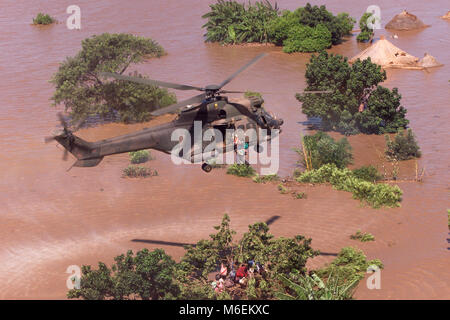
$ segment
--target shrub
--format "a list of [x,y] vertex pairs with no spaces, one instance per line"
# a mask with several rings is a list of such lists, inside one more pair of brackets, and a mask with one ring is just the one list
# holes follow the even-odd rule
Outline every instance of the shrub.
[[53,23],[57,21],[56,20],[48,14],[38,13],[36,17],[34,18],[33,19],[33,24],[38,25],[48,25]]
[[253,179],[254,182],[259,183],[264,183],[272,181],[276,181],[280,179],[279,178],[277,174],[269,174],[271,175],[266,175],[260,176],[262,175],[256,175]]
[[393,186],[385,184],[377,184],[360,179],[354,176],[351,170],[345,168],[341,169],[337,168],[335,164],[327,164],[318,169],[305,172],[296,179],[299,182],[323,183],[328,181],[336,189],[352,192],[354,198],[364,201],[374,208],[378,208],[383,206],[390,207],[398,207],[401,200],[402,192],[398,186]]
[[242,164],[231,164],[227,169],[227,174],[230,174],[242,177],[251,177],[255,175],[256,173],[254,169],[250,165]]
[[[379,66],[371,62],[370,58],[362,61],[358,60],[350,66],[345,56],[330,54],[323,51],[318,55],[312,55],[310,61],[307,65],[305,76],[307,80],[307,86],[306,91],[321,90],[331,90],[333,94],[297,94],[296,98],[302,103],[302,112],[309,117],[320,117],[323,130],[335,130],[348,135],[360,133],[377,134],[395,132],[400,128],[405,128],[409,121],[405,118],[406,110],[400,103],[401,96],[395,87],[392,91],[377,85],[386,79],[386,72]],[[359,108],[360,104],[366,104],[364,109],[361,113]]]
[[361,31],[359,35],[358,33],[357,40],[359,42],[364,42],[369,40],[373,35],[374,34],[372,29],[368,27],[368,20],[372,15],[373,14],[369,12],[365,12],[361,18],[360,17],[359,26]]
[[127,177],[142,177],[157,176],[158,172],[149,168],[140,166],[133,165],[129,165],[127,168],[123,169],[123,175]]
[[361,242],[375,241],[375,237],[372,234],[368,233],[362,233],[359,229],[356,233],[350,236],[350,239],[362,241]]
[[380,260],[376,259],[368,261],[367,262],[366,257],[362,251],[351,247],[346,247],[341,249],[337,257],[327,266],[316,271],[317,275],[321,278],[325,278],[332,274],[334,274],[339,277],[339,283],[352,283],[356,280],[359,281],[364,278],[366,272],[369,266],[374,265],[381,269],[384,267]]
[[323,50],[327,48],[331,47],[331,34],[327,27],[321,24],[311,27],[302,25],[298,25],[291,27],[288,35],[287,39],[283,41],[283,51],[287,53],[298,52],[314,52]]
[[353,174],[356,178],[370,182],[374,182],[378,181],[382,179],[382,176],[378,171],[373,165],[368,165],[370,166],[363,166],[359,168],[352,170]]
[[302,164],[308,169],[317,169],[326,164],[334,164],[339,168],[345,168],[352,160],[351,146],[346,138],[343,138],[336,142],[331,136],[319,130],[316,134],[302,137],[302,149],[294,149],[300,155]]
[[421,157],[421,152],[414,135],[411,129],[406,130],[406,134],[404,130],[399,130],[392,141],[389,135],[385,135],[386,141],[386,149],[385,153],[389,160],[406,160]]
[[140,151],[130,152],[129,154],[130,158],[130,162],[133,164],[138,164],[146,162],[151,159],[150,152],[146,150],[138,150]]

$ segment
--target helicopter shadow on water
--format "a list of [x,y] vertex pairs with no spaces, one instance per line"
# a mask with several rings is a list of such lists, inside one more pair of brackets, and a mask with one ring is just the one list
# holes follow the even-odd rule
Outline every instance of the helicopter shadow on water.
[[323,128],[322,123],[322,119],[319,117],[308,117],[306,121],[302,121],[296,122],[306,127],[307,130],[319,130]]
[[[171,246],[180,247],[191,246],[195,247],[197,245],[195,244],[189,243],[175,242],[159,240],[143,239],[133,239],[130,241],[134,242],[151,244],[160,245]],[[272,224],[281,218],[281,216],[275,215],[265,221],[266,225],[270,225]],[[337,253],[321,252],[320,251],[320,255],[325,256],[337,256]]]
[[[197,245],[189,243],[174,242],[158,240],[138,239],[133,239],[130,241],[135,242],[146,243],[151,244],[155,244],[172,246],[183,247],[189,245],[194,247]],[[272,224],[277,220],[281,218],[281,216],[275,215],[266,220],[265,222],[268,226]]]

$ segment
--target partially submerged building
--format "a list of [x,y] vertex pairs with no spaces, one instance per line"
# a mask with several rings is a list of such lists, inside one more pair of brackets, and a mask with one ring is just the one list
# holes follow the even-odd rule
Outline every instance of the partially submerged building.
[[353,63],[359,59],[364,60],[370,57],[372,62],[379,65],[383,68],[397,68],[421,70],[421,69],[442,66],[434,57],[426,53],[422,59],[416,57],[407,53],[390,42],[391,41],[386,40],[384,36],[381,36],[380,39],[354,57],[349,60],[350,63]]
[[394,45],[389,41],[384,38],[384,36],[381,36],[380,39],[348,61],[353,64],[357,59],[364,60],[370,57],[372,62],[377,64],[385,68],[393,67],[400,68],[417,68],[418,66],[419,58],[418,58],[407,53]]
[[385,27],[386,29],[399,30],[413,30],[428,27],[428,25],[424,24],[418,17],[404,10],[399,14],[398,14],[393,18],[388,23]]

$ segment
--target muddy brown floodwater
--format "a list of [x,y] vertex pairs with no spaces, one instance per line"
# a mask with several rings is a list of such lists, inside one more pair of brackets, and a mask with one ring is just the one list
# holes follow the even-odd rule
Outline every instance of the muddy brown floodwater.
[[[126,32],[155,39],[167,50],[168,56],[134,67],[141,72],[158,79],[196,85],[204,85],[221,81],[242,64],[261,52],[268,52],[267,56],[228,85],[227,89],[265,91],[266,107],[285,120],[280,143],[280,175],[289,175],[295,167],[298,155],[291,149],[299,144],[299,136],[307,130],[302,123],[306,119],[293,95],[305,88],[304,70],[310,54],[284,54],[276,47],[223,47],[203,42],[200,16],[208,11],[210,1],[192,0],[133,1],[126,4],[122,1],[75,1],[81,7],[82,29],[77,31],[65,28],[66,8],[74,1],[23,1],[3,0],[0,13],[0,98],[0,299],[65,299],[68,265],[96,264],[100,260],[111,264],[113,257],[130,249],[161,247],[178,259],[184,250],[175,243],[192,243],[208,236],[226,211],[231,217],[232,227],[242,234],[250,223],[280,216],[270,227],[275,236],[305,235],[313,238],[312,246],[326,253],[310,262],[311,266],[319,266],[330,261],[343,246],[352,245],[363,249],[369,258],[380,258],[385,266],[380,290],[368,290],[363,280],[355,295],[362,299],[450,299],[449,246],[446,210],[449,206],[449,114],[450,22],[439,18],[448,10],[448,1],[395,1],[379,0],[383,25],[405,8],[432,26],[416,32],[398,32],[398,39],[390,39],[395,45],[418,57],[428,52],[446,66],[428,71],[388,70],[385,87],[398,87],[423,153],[418,165],[425,168],[426,175],[423,183],[398,183],[404,193],[402,208],[377,210],[361,206],[349,193],[336,191],[327,186],[305,187],[309,199],[297,200],[277,192],[273,185],[258,185],[249,180],[226,175],[223,169],[205,175],[198,166],[174,166],[167,155],[153,152],[156,158],[150,164],[160,172],[158,177],[140,180],[121,179],[121,171],[128,163],[127,154],[108,157],[97,167],[66,170],[72,163],[61,161],[62,150],[53,143],[46,145],[42,141],[57,125],[56,112],[62,109],[50,107],[49,99],[55,89],[48,82],[62,60],[79,52],[81,40],[94,34]],[[355,164],[377,163],[374,145],[383,148],[379,137],[361,136],[350,138],[355,151]],[[334,14],[345,10],[358,19],[372,1],[310,1],[316,4],[325,3]],[[80,135],[92,140],[132,131],[140,127],[113,124],[80,131]],[[351,57],[367,46],[352,38],[330,51]],[[46,12],[56,17],[61,23],[45,27],[36,27],[29,24],[38,12]],[[372,233],[377,241],[362,244],[348,238],[358,229]],[[292,0],[278,1],[280,8],[293,9],[302,4]],[[179,100],[187,97],[192,93],[177,92]],[[382,28],[375,35],[392,35]]]

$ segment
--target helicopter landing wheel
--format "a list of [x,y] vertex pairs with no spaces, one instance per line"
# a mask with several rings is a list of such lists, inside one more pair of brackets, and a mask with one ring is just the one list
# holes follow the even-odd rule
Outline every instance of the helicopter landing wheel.
[[212,166],[206,163],[203,163],[202,166],[202,170],[206,172],[207,173],[208,173],[212,170]]
[[261,153],[263,150],[264,149],[262,145],[258,144],[257,143],[254,147],[254,149],[257,153]]

